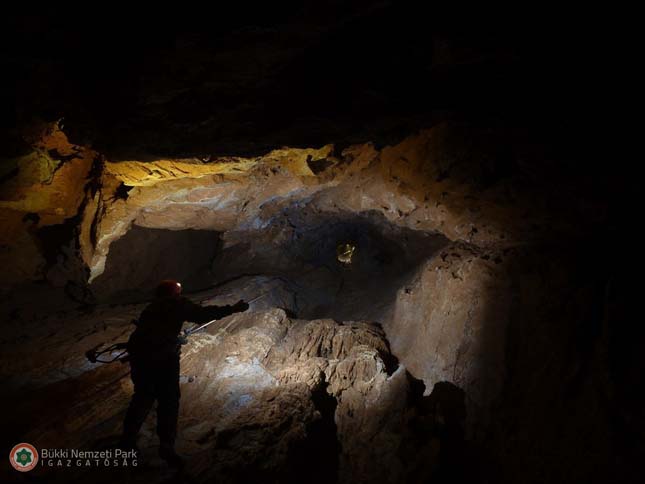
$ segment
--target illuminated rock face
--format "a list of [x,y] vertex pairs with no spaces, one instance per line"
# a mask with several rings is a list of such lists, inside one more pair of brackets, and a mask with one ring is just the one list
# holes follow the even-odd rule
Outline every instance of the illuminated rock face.
[[[267,470],[284,473],[293,478],[310,466],[329,476],[336,475],[341,482],[354,482],[361,479],[371,482],[398,482],[412,470],[395,449],[403,451],[407,428],[414,413],[412,395],[405,369],[394,362],[381,329],[373,324],[358,322],[340,324],[330,320],[301,321],[288,319],[282,310],[271,310],[253,315],[234,316],[223,321],[231,334],[217,332],[197,337],[194,344],[186,350],[184,362],[187,375],[195,374],[194,380],[183,387],[184,405],[182,412],[187,420],[196,422],[195,428],[186,427],[183,434],[192,435],[202,448],[210,448],[200,466],[202,474],[217,476],[238,472],[245,467],[249,477]],[[310,445],[320,450],[329,447],[321,456],[301,454],[309,462],[290,461],[298,454],[297,447]],[[329,451],[336,461],[324,462]],[[307,441],[307,437],[327,439],[319,442]]]
[[476,249],[454,244],[443,249],[420,267],[414,277],[398,291],[392,318],[388,325],[388,334],[393,350],[407,365],[412,373],[431,386],[440,381],[450,381],[467,392],[468,398],[469,431],[474,432],[484,429],[490,421],[489,411],[501,393],[506,381],[507,329],[511,320],[512,294],[508,262],[513,256],[506,257],[501,251]]
[[[268,482],[300,482],[303,474],[315,472],[311,482],[372,482],[397,483],[414,474],[430,475],[436,464],[440,435],[434,433],[431,418],[420,405],[422,388],[393,357],[381,327],[369,322],[337,322],[328,319],[307,321],[288,318],[283,310],[273,309],[243,313],[225,318],[202,334],[194,335],[183,349],[181,364],[181,408],[179,422],[178,450],[188,457],[191,473],[200,481],[239,482],[245,479],[263,479]],[[116,364],[110,366],[88,365],[80,374],[61,377],[60,369],[74,369],[76,364],[51,354],[56,361],[49,363],[54,381],[24,400],[25,409],[42,406],[39,401],[42,395],[58,398],[60,406],[42,408],[26,438],[37,439],[43,445],[86,448],[120,431],[120,421],[131,393],[126,367]],[[144,427],[140,443],[145,455],[154,456],[156,441],[153,417]],[[424,444],[409,454],[413,428],[422,421],[431,425],[424,430]],[[79,353],[94,336],[89,335],[79,341],[65,341],[71,354]],[[60,333],[73,335],[81,324],[75,321]],[[80,472],[77,476],[67,475],[68,482],[85,479],[87,475]],[[152,476],[143,472],[135,482],[147,482]],[[117,322],[112,326],[126,328],[127,324]],[[41,376],[48,371],[41,366]],[[22,372],[33,373],[33,367]]]
[[[97,153],[69,143],[66,137],[55,125],[45,126],[33,136],[32,145],[33,151],[17,158],[3,160],[0,205],[0,220],[3,229],[0,234],[1,253],[0,262],[4,269],[0,278],[0,285],[7,286],[42,278],[48,266],[55,262],[61,245],[66,245],[75,238],[73,233],[80,228],[78,216],[84,209],[86,195],[85,186],[93,179]],[[48,240],[48,232],[59,232],[63,240],[55,236]],[[74,259],[81,261],[76,253]]]
[[[492,171],[489,161],[499,156],[497,144],[482,133],[454,125],[442,124],[410,136],[396,145],[377,150],[369,143],[351,146],[338,153],[331,144],[317,149],[284,148],[253,158],[177,159],[173,160],[109,162],[93,151],[70,143],[56,126],[46,126],[33,143],[34,152],[7,165],[0,212],[6,227],[3,256],[7,262],[6,283],[41,279],[58,261],[56,255],[47,259],[41,246],[54,246],[61,241],[48,240],[46,227],[65,225],[65,244],[71,244],[73,253],[66,258],[74,258],[89,269],[89,276],[73,276],[80,285],[94,280],[103,272],[111,243],[123,236],[133,224],[156,229],[194,229],[224,231],[261,228],[271,224],[272,216],[291,204],[310,205],[331,214],[343,211],[352,213],[381,212],[389,222],[415,230],[441,233],[450,239],[487,247],[506,247],[538,240],[572,230],[567,220],[578,220],[578,207],[565,204],[557,219],[550,217],[548,209],[554,197],[566,197],[565,193],[534,188],[529,183],[519,192],[511,188],[509,175],[502,165]],[[60,284],[54,275],[48,278]]]

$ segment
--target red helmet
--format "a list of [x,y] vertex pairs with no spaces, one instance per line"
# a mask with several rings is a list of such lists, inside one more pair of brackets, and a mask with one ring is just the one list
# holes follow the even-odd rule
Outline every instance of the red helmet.
[[182,287],[180,282],[170,279],[162,280],[158,285],[156,289],[156,296],[159,298],[175,298],[179,296],[182,291]]

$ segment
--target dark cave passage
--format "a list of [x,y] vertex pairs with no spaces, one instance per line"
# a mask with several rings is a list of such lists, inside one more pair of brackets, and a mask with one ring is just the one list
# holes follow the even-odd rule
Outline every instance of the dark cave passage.
[[[301,318],[312,319],[329,317],[339,320],[359,320],[384,321],[396,298],[397,291],[412,277],[420,265],[448,243],[447,239],[441,235],[418,232],[395,226],[377,214],[341,214],[312,216],[303,210],[286,212],[272,220],[272,224],[262,230],[231,235],[228,244],[214,261],[213,274],[220,280],[226,280],[241,274],[252,274],[279,278],[284,284],[280,291],[292,293],[292,297],[281,302],[287,306],[280,306]],[[350,264],[341,262],[338,256],[338,246],[350,242],[354,250]],[[270,307],[273,302],[270,297],[257,303],[256,308]]]
[[[418,232],[391,224],[378,214],[322,214],[312,217],[304,210],[287,209],[261,230],[232,234],[190,229],[150,229],[134,225],[123,237],[111,244],[104,272],[89,285],[98,301],[126,303],[148,300],[158,280],[172,278],[181,281],[186,293],[193,293],[220,286],[226,282],[252,277],[257,278],[256,294],[245,290],[245,297],[253,299],[264,294],[254,305],[255,309],[280,307],[293,316],[305,319],[332,318],[339,321],[352,320],[384,321],[391,312],[397,293],[414,275],[421,264],[449,243],[443,235]],[[354,250],[350,263],[340,262],[338,255],[338,246],[350,242]],[[211,299],[217,291],[209,290]],[[172,220],[175,226],[182,221]]]
[[89,285],[98,301],[125,303],[149,300],[157,283],[161,280],[173,278],[181,281],[186,291],[191,292],[209,287],[212,280],[211,266],[221,244],[219,233],[214,231],[188,229],[184,230],[151,229],[134,225],[123,237],[112,244],[104,272]]

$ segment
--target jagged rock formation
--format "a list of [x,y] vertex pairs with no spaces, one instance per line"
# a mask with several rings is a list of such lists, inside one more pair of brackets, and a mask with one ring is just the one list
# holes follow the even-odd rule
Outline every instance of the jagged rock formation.
[[[254,472],[271,480],[271,467],[299,481],[302,477],[288,468],[295,465],[302,473],[308,465],[288,461],[301,441],[318,449],[329,447],[326,453],[302,456],[319,472],[337,474],[340,482],[397,482],[409,472],[403,462],[397,461],[395,449],[402,449],[407,421],[412,415],[408,378],[403,367],[395,367],[382,331],[376,326],[363,323],[347,323],[340,325],[330,320],[292,321],[281,311],[269,311],[254,318],[236,317],[229,323],[234,336],[221,343],[216,336],[206,336],[196,342],[197,350],[187,352],[186,368],[198,375],[186,391],[187,410],[199,423],[199,429],[208,428],[209,413],[213,423],[203,440],[217,442],[209,453],[210,463],[202,471],[208,474],[219,471],[224,475],[244,467],[251,477]],[[200,381],[204,372],[200,368],[207,367],[217,382]],[[229,415],[214,416],[212,408],[219,404]],[[315,439],[327,434],[327,441],[306,442],[307,437]],[[267,430],[278,447],[267,445]],[[212,359],[204,358],[202,351],[218,355]],[[337,462],[325,462],[329,452]],[[212,387],[213,395],[204,391],[205,386]],[[371,442],[370,452],[366,452],[365,442]],[[217,437],[217,429],[222,429],[223,437]],[[255,431],[259,421],[263,431]],[[304,418],[298,418],[298,412],[304,412]]]
[[[2,215],[8,229],[5,236],[6,284],[40,279],[47,270],[49,279],[61,285],[59,271],[75,271],[52,259],[47,265],[41,244],[49,246],[51,233],[69,239],[73,253],[66,256],[89,269],[89,277],[72,274],[81,283],[94,280],[103,272],[111,243],[124,235],[133,224],[143,227],[174,230],[190,228],[221,231],[252,230],[268,226],[280,211],[291,206],[310,206],[330,214],[380,212],[389,222],[419,231],[438,232],[451,239],[486,247],[506,247],[566,235],[581,228],[581,223],[598,224],[598,215],[566,201],[574,194],[561,192],[554,185],[548,193],[536,186],[542,174],[509,172],[502,166],[492,172],[485,160],[496,156],[497,144],[480,139],[484,134],[464,127],[441,125],[408,138],[397,145],[378,151],[371,144],[355,145],[335,154],[332,144],[318,149],[281,149],[256,158],[216,158],[205,163],[199,159],[144,162],[110,162],[91,150],[70,143],[56,125],[45,127],[34,142],[34,152],[7,164],[18,166],[25,164],[41,166],[44,173],[18,170],[19,177],[10,176],[3,189]],[[555,218],[548,207],[559,201],[566,211]],[[511,180],[525,184],[521,192],[513,186]],[[520,145],[515,156],[525,156]],[[54,163],[51,156],[63,159]],[[48,230],[51,226],[67,228]]]
[[[192,474],[205,481],[242,482],[255,478],[268,482],[301,482],[304,473],[313,473],[313,482],[398,482],[415,472],[432,473],[432,466],[420,470],[421,455],[437,460],[437,444],[417,449],[418,455],[405,453],[413,419],[420,417],[420,388],[391,354],[382,329],[375,324],[363,322],[338,323],[331,320],[297,320],[286,317],[285,311],[275,309],[229,316],[205,333],[194,336],[182,352],[182,402],[180,420],[179,448],[188,458]],[[60,406],[41,409],[25,439],[37,439],[42,446],[92,447],[106,437],[117,432],[131,391],[126,367],[116,364],[106,367],[85,364],[82,373],[64,374],[67,368],[74,373],[78,363],[65,357],[77,354],[97,337],[92,332],[70,342],[60,356],[50,353],[49,374],[53,381],[23,400],[25,412],[41,406],[40,395],[57,396]],[[146,455],[154,455],[154,423],[151,419],[144,430],[141,445]],[[31,360],[32,367],[19,370],[21,374],[33,374],[37,366],[44,377],[49,371]],[[138,477],[143,482],[150,478],[144,473]],[[81,472],[75,477],[81,481],[85,475]],[[3,372],[18,370],[4,367]]]

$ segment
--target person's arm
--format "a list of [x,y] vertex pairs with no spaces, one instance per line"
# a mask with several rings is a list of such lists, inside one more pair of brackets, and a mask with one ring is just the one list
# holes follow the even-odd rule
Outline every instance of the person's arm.
[[201,306],[186,299],[186,315],[185,320],[200,324],[216,319],[220,319],[237,312],[242,312],[248,309],[249,305],[242,300],[233,305],[217,306]]
[[241,300],[233,305],[215,306],[209,306],[201,307],[206,315],[204,322],[206,322],[215,319],[221,319],[234,313],[246,311],[250,307],[247,303]]

